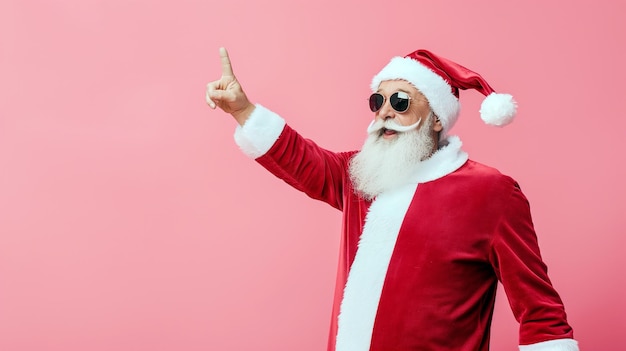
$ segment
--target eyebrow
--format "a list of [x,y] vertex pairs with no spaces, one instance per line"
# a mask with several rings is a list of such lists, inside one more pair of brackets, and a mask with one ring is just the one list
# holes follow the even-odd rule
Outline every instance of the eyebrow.
[[[393,93],[398,92],[403,92],[410,96],[410,92],[407,91],[403,89],[398,89],[393,91],[395,92]],[[379,89],[375,92],[379,93],[382,91]]]

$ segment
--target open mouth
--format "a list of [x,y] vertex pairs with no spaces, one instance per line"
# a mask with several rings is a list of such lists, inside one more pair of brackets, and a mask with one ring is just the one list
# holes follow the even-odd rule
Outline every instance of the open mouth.
[[379,137],[383,137],[388,138],[392,137],[397,134],[406,132],[411,131],[417,129],[421,122],[421,117],[418,121],[413,124],[406,126],[401,125],[392,121],[374,120],[371,122],[367,129],[367,133],[374,135],[378,134]]
[[398,132],[392,129],[384,128],[384,127],[380,129],[380,134],[378,135],[385,137],[389,137],[397,134]]

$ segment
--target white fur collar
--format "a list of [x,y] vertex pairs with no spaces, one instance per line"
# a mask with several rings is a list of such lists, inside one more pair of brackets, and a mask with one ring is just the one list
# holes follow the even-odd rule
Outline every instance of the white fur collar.
[[423,183],[438,179],[455,171],[463,165],[468,159],[468,154],[461,149],[462,143],[458,136],[450,136],[442,142],[445,145],[438,150],[429,158],[420,163],[416,166],[411,179],[413,183]]

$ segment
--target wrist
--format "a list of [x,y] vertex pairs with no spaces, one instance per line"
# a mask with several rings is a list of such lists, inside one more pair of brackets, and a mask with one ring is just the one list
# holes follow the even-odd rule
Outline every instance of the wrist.
[[243,126],[254,110],[255,109],[255,105],[249,102],[248,102],[246,106],[243,108],[236,111],[233,111],[231,114],[239,124],[239,125]]

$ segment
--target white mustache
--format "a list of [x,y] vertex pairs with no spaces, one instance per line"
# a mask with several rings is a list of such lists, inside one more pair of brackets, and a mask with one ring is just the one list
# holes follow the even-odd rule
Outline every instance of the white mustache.
[[404,126],[400,125],[391,119],[387,120],[373,120],[370,124],[367,129],[367,133],[370,134],[375,133],[379,131],[384,128],[387,129],[392,130],[399,133],[401,132],[405,132],[413,130],[417,128],[421,122],[421,117],[417,122],[408,126]]

